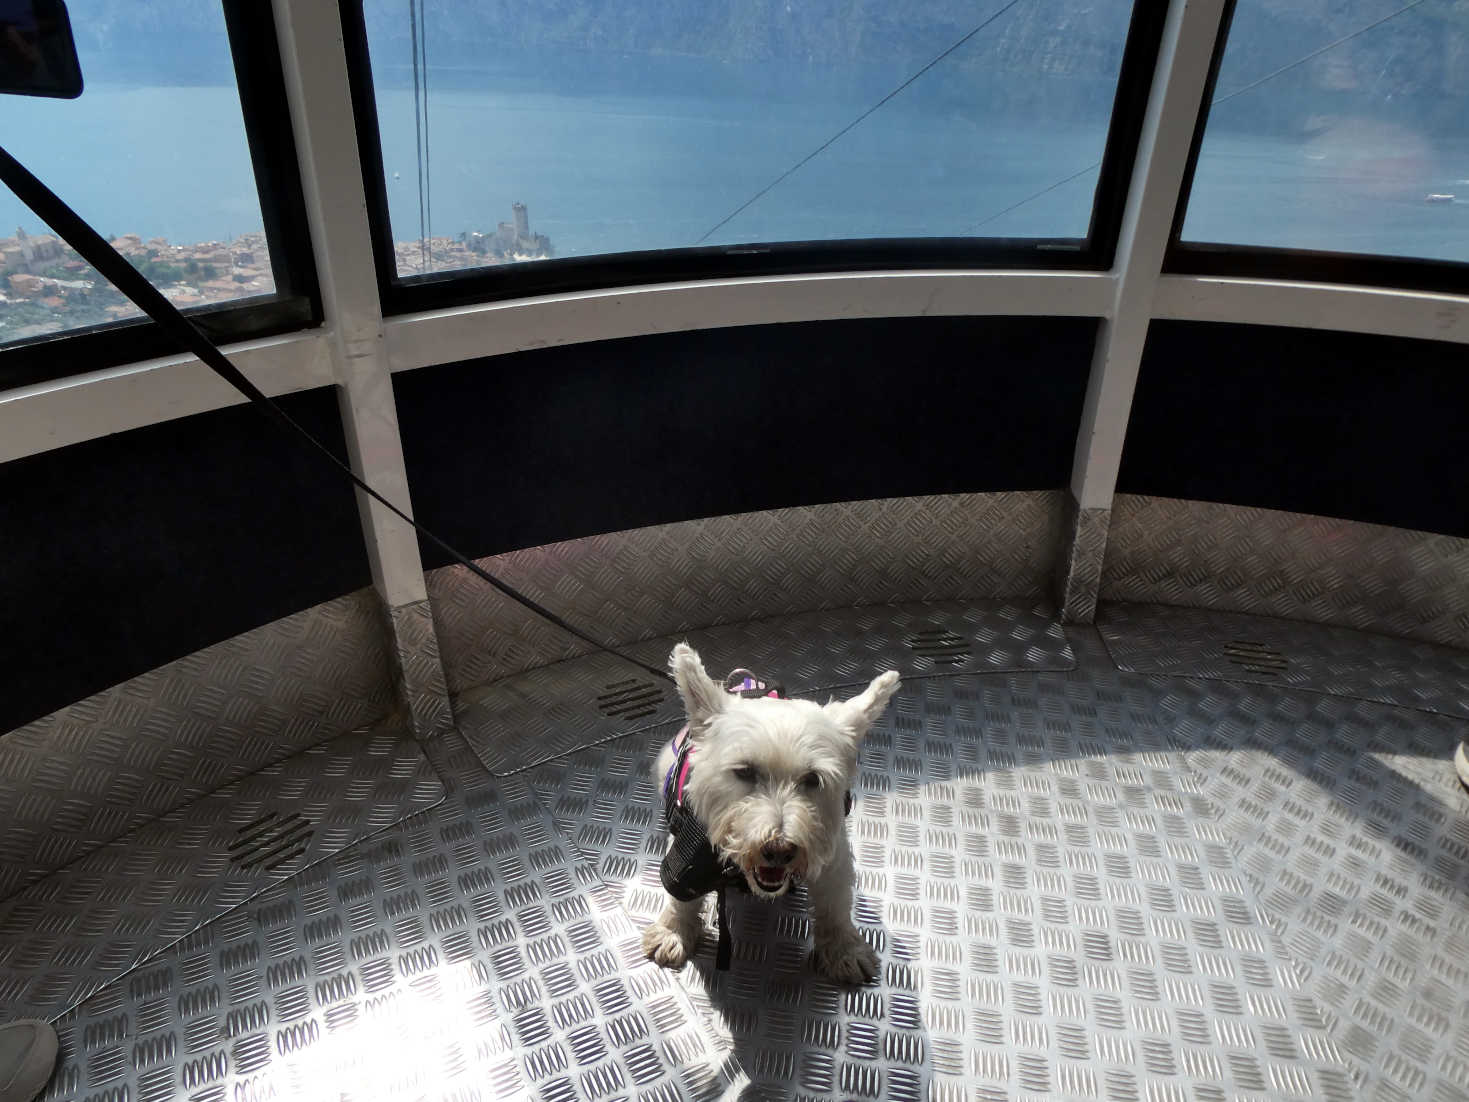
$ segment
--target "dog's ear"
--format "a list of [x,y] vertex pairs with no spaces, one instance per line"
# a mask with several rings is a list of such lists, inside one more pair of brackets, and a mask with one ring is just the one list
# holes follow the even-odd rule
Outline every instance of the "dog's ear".
[[723,688],[708,675],[700,657],[687,643],[679,643],[672,651],[669,664],[683,702],[692,733],[697,733],[712,718],[727,708],[732,698]]
[[854,743],[860,742],[874,723],[879,719],[899,684],[899,673],[890,670],[876,677],[864,691],[857,696],[845,702],[834,701],[824,706],[827,712],[837,724],[852,735]]

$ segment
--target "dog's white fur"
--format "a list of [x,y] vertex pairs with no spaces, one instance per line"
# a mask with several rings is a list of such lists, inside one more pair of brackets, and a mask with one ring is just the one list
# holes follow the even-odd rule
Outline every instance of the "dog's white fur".
[[[884,710],[900,680],[895,670],[881,674],[856,698],[823,706],[809,701],[731,696],[708,675],[698,654],[686,644],[677,645],[669,662],[685,707],[695,751],[684,800],[704,824],[717,851],[741,869],[753,894],[770,900],[786,893],[797,877],[806,883],[812,917],[815,969],[842,983],[860,983],[877,975],[878,957],[856,930],[851,917],[854,871],[845,824],[844,798],[855,777],[859,744]],[[643,949],[656,963],[676,969],[694,954],[703,929],[703,898],[684,903],[669,897],[660,916],[644,930]],[[654,777],[658,791],[674,757],[669,745],[656,762]]]

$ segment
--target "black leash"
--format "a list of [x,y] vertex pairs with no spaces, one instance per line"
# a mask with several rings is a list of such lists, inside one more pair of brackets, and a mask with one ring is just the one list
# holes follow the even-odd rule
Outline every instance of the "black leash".
[[732,940],[727,905],[727,886],[721,883],[716,892],[716,916],[718,929],[715,964],[717,970],[728,971],[732,956]]
[[525,608],[589,645],[613,655],[660,679],[673,680],[667,672],[646,664],[598,640],[481,568],[377,492],[258,388],[212,345],[208,338],[59,197],[0,146],[0,179],[90,265],[182,345],[313,453],[323,458],[338,472],[470,572]]

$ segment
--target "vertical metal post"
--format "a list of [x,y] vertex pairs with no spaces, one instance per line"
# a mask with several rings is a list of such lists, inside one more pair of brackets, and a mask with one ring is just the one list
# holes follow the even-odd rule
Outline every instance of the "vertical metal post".
[[[411,516],[406,471],[383,332],[360,157],[356,138],[343,33],[338,4],[324,0],[272,0],[282,58],[340,404],[352,466],[358,475]],[[400,697],[417,738],[433,737],[453,723],[416,537],[411,527],[359,492],[358,505],[374,583],[385,609],[397,664]]]
[[1126,204],[1113,273],[1116,280],[1112,303],[1099,328],[1072,471],[1057,588],[1062,617],[1069,622],[1091,622],[1095,615],[1111,512],[1127,425],[1157,286],[1226,0],[1171,0]]

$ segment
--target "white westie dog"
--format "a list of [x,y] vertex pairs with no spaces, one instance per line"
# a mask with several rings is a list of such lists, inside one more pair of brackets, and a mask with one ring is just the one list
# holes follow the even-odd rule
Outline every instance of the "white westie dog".
[[[813,966],[822,974],[843,983],[861,983],[877,975],[877,954],[860,936],[851,918],[855,872],[845,824],[861,741],[884,710],[900,681],[896,671],[881,673],[858,697],[822,706],[810,701],[733,695],[708,675],[698,654],[686,644],[677,645],[669,661],[688,717],[687,735],[664,748],[655,768],[654,780],[665,797],[676,788],[676,802],[697,820],[687,834],[707,834],[705,872],[716,865],[723,883],[742,880],[752,895],[769,900],[787,893],[798,878],[806,884],[813,929]],[[706,876],[693,876],[684,900],[670,894],[661,915],[645,929],[642,944],[647,955],[661,965],[677,968],[695,953],[703,930],[704,897],[714,886]],[[665,860],[665,887],[670,882]]]

